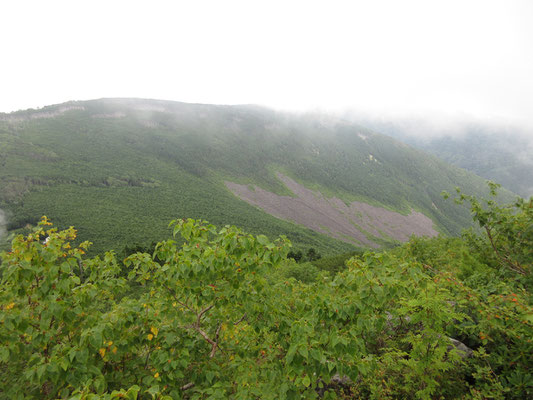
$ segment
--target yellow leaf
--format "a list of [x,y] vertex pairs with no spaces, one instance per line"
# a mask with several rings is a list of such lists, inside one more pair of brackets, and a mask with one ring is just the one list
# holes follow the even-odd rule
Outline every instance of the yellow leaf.
[[99,352],[102,358],[104,358],[104,357],[106,353],[106,349],[105,348],[101,348],[100,347]]
[[154,335],[155,336],[159,335],[158,334],[158,328],[154,327],[151,327],[150,330]]
[[147,336],[148,340],[152,341],[150,340],[152,340],[154,336],[152,334],[148,334]]
[[117,349],[116,345],[114,348],[113,346],[112,353],[115,354],[116,354],[117,350]]
[[159,374],[157,371],[154,376],[156,378],[160,377],[159,376]]

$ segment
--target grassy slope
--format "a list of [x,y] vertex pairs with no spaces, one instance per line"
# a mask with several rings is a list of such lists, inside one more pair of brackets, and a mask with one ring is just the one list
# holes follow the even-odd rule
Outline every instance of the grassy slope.
[[[482,180],[384,136],[373,133],[359,126],[314,116],[284,114],[253,106],[215,106],[139,100],[101,100],[75,103],[85,108],[63,112],[52,118],[27,118],[37,113],[30,111],[12,114],[8,118],[19,117],[19,121],[0,121],[0,181],[3,189],[0,195],[0,207],[8,211],[10,229],[18,229],[45,213],[61,226],[74,225],[79,229],[81,238],[93,238],[95,253],[110,248],[120,249],[127,243],[146,243],[168,236],[167,224],[170,219],[178,217],[204,218],[217,225],[236,224],[253,233],[286,234],[300,247],[314,247],[324,254],[352,250],[350,246],[293,224],[276,219],[237,199],[222,185],[224,179],[245,183],[253,183],[281,194],[289,194],[275,177],[274,170],[282,170],[298,181],[349,201],[359,199],[406,213],[411,206],[429,215],[444,233],[457,233],[469,220],[469,216],[441,198],[440,192],[460,185],[475,193],[482,190]],[[62,106],[50,106],[43,111],[54,113]],[[119,118],[97,117],[103,114]]]

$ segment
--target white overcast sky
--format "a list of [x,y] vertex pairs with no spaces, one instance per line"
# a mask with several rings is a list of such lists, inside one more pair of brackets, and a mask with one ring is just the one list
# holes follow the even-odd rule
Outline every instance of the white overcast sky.
[[137,97],[220,104],[254,103],[292,110],[353,108],[381,112],[426,112],[464,113],[487,118],[500,117],[533,123],[533,0],[452,0],[282,1],[201,1],[148,1],[90,0],[48,1],[2,0],[0,4],[0,112],[6,112],[68,101],[108,97]]

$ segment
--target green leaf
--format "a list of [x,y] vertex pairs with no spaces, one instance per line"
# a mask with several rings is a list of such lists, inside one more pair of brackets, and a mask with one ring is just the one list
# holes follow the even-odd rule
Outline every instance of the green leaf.
[[151,398],[156,398],[156,397],[160,392],[160,388],[158,385],[154,385],[145,391],[145,392],[150,394],[153,397]]
[[140,392],[140,387],[136,385],[135,385],[131,387],[130,387],[126,393],[127,399],[134,400],[136,400],[138,396],[139,390]]
[[44,364],[40,365],[39,365],[36,370],[36,374],[38,378],[39,381],[41,381],[42,377],[44,374],[46,370],[47,366]]
[[0,362],[7,362],[9,358],[9,349],[5,347],[0,347]]
[[299,347],[298,351],[307,361],[308,355],[308,350],[304,343],[301,347]]
[[267,237],[264,235],[258,235],[257,238],[258,243],[262,244],[260,245],[265,245],[269,242]]
[[60,367],[65,371],[68,369],[69,365],[69,363],[67,359],[63,357],[63,358],[60,359],[59,362]]
[[294,344],[290,346],[285,358],[287,364],[291,364],[294,356],[298,348],[298,345]]

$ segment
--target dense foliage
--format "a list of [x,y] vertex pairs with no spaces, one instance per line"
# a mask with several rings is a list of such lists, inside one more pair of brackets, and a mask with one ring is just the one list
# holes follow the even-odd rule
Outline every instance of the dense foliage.
[[183,239],[158,242],[153,254],[135,253],[121,262],[110,252],[101,257],[85,258],[86,242],[74,247],[75,229],[56,230],[45,217],[29,235],[16,237],[9,252],[2,255],[0,303],[0,398],[125,398],[254,399],[347,398],[396,399],[412,398],[521,399],[532,397],[533,312],[531,293],[533,199],[502,207],[491,201],[486,209],[474,198],[470,198],[475,218],[491,232],[491,238],[470,233],[466,239],[413,239],[404,246],[382,253],[369,253],[349,259],[345,269],[335,274],[316,270],[306,283],[284,276],[288,268],[305,265],[285,260],[290,244],[283,238],[270,242],[264,235],[252,236],[234,227],[217,228],[202,221],[177,220],[172,223],[174,235]]

